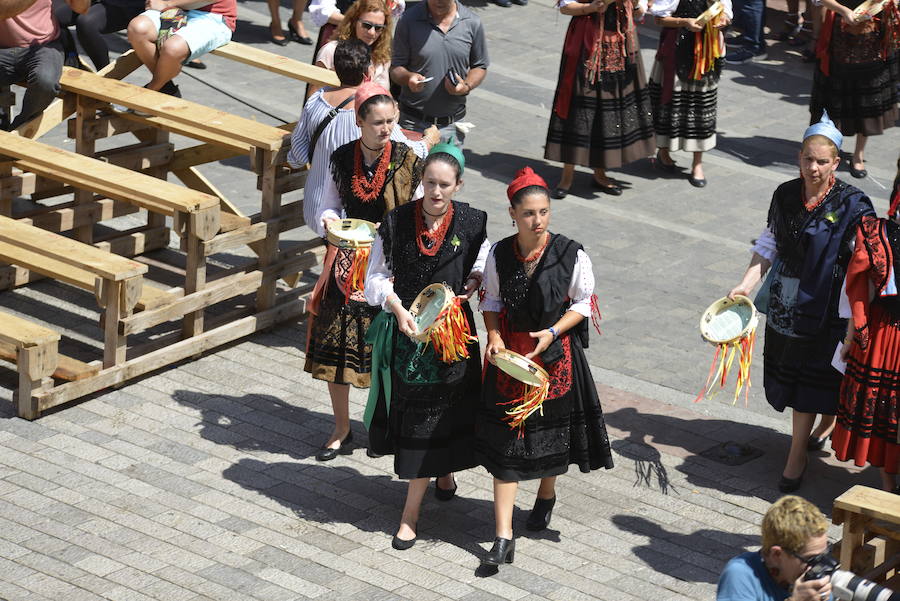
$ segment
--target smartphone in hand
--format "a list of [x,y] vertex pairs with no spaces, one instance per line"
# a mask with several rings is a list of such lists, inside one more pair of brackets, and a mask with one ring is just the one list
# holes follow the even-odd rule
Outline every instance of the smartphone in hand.
[[454,87],[458,85],[460,81],[458,75],[454,72],[452,68],[447,71],[446,77]]

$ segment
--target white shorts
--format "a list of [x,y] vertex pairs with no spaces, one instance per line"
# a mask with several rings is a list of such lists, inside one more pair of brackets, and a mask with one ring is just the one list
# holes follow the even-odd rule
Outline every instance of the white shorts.
[[[225,23],[222,15],[200,10],[186,10],[187,24],[173,34],[182,37],[187,44],[191,54],[185,62],[195,59],[229,42],[233,32]],[[160,11],[154,10],[147,10],[141,14],[150,19],[158,33],[160,27]]]

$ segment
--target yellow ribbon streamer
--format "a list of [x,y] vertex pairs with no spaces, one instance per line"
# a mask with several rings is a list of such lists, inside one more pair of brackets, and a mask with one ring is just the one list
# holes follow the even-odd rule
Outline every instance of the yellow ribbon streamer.
[[547,399],[549,392],[549,379],[539,386],[535,386],[524,384],[525,389],[523,395],[517,399],[497,404],[500,405],[516,405],[505,412],[507,416],[503,418],[509,425],[512,430],[518,428],[518,438],[523,438],[524,434],[524,421],[538,410],[543,417],[543,402]]
[[[726,387],[735,358],[738,358],[738,371],[733,401],[734,405],[743,389],[745,394],[745,405],[749,400],[749,393],[751,385],[750,370],[757,329],[753,328],[742,338],[718,344],[715,352],[706,383],[693,402],[699,402],[705,396],[711,400],[718,392]],[[712,393],[717,381],[719,389]]]
[[461,307],[461,301],[458,297],[454,297],[449,306],[440,313],[436,321],[436,325],[429,331],[429,339],[440,359],[447,364],[469,358],[468,344],[477,340],[471,333],[468,322]]
[[700,80],[704,74],[712,70],[717,59],[723,57],[726,52],[718,30],[714,25],[724,12],[724,5],[706,22],[702,31],[695,33],[694,63],[691,78],[695,80]]

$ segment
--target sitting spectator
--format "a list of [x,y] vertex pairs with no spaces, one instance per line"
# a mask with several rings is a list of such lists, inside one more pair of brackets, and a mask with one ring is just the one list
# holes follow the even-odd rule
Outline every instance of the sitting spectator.
[[[59,93],[59,80],[61,76],[64,57],[63,47],[59,41],[60,28],[52,13],[52,0],[5,0],[0,13],[0,85],[9,85],[24,81],[27,85],[19,115],[8,125],[7,130],[13,130],[41,113]],[[65,0],[75,12],[83,13],[88,9],[90,0]]]
[[[109,51],[104,35],[124,30],[132,19],[145,11],[145,0],[102,0],[92,3],[85,14],[80,15],[69,7],[66,0],[53,0],[54,15],[63,29],[60,36],[68,56],[76,54],[74,42],[67,28],[75,25],[78,41],[98,71],[110,64]],[[77,59],[71,62],[67,61],[70,66],[77,66]]]
[[[137,55],[153,76],[146,88],[180,97],[180,91],[172,80],[180,73],[183,63],[193,60],[229,42],[236,25],[236,0],[216,0],[198,9],[190,8],[203,3],[195,0],[146,0],[147,10],[132,20],[128,26],[128,37]],[[186,9],[187,22],[157,48],[157,39],[160,31],[161,13],[172,8]]]
[[728,562],[719,579],[716,601],[826,601],[830,599],[831,585],[828,577],[807,581],[803,579],[811,561],[821,554],[829,551],[827,536],[828,521],[813,504],[797,496],[785,496],[773,504],[766,513],[762,522],[762,547],[760,551],[746,552],[733,558]]
[[[315,64],[334,71],[334,53],[338,41],[353,38],[363,41],[371,50],[373,70],[372,80],[386,89],[390,88],[389,72],[391,56],[391,14],[383,0],[358,0],[347,11],[335,32],[334,38],[323,46],[316,56]],[[319,88],[310,84],[310,94]]]

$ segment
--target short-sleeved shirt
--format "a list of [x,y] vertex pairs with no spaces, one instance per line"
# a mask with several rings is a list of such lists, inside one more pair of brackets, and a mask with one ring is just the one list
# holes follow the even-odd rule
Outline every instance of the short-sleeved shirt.
[[757,552],[746,552],[733,558],[728,562],[719,579],[717,591],[716,601],[785,601],[789,596],[789,592],[777,584],[772,578],[764,564],[761,554]]
[[457,2],[457,14],[453,23],[445,34],[433,21],[427,7],[427,0],[423,0],[406,11],[397,25],[393,42],[392,66],[402,66],[409,70],[435,79],[424,84],[423,92],[413,93],[404,85],[400,97],[400,103],[422,112],[431,117],[442,117],[453,116],[466,102],[466,96],[453,96],[446,92],[443,82],[446,74],[451,67],[458,76],[463,77],[473,68],[487,69],[489,62],[483,25],[478,17],[468,8]]
[[52,13],[52,0],[38,0],[31,7],[14,17],[0,20],[0,48],[6,48],[27,47],[51,42],[59,37],[59,26]]

